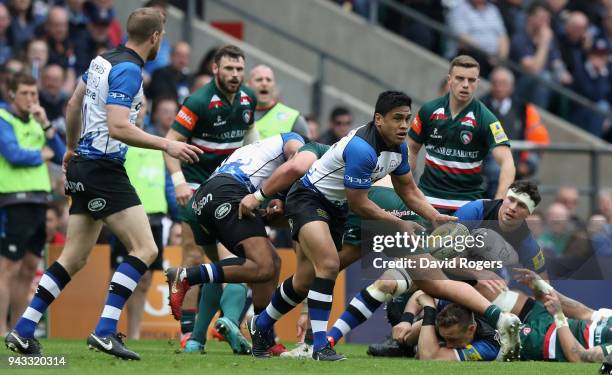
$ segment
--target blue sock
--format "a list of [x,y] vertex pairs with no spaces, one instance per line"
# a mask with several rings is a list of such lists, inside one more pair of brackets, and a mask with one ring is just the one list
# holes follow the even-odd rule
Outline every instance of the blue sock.
[[224,283],[224,277],[222,269],[218,264],[214,263],[208,264],[201,264],[198,266],[187,268],[186,272],[187,276],[187,280],[190,286],[202,284],[207,283]]
[[70,280],[70,276],[60,263],[54,262],[45,272],[40,281],[36,292],[29,306],[25,311],[15,327],[15,329],[20,336],[28,338],[33,338],[35,329],[42,316],[48,307],[57,297]]
[[316,277],[312,285],[308,294],[308,304],[309,314],[314,338],[313,349],[315,352],[320,350],[328,344],[326,337],[327,326],[332,305],[335,280]]
[[277,320],[290,311],[307,296],[298,294],[294,289],[292,283],[292,276],[287,279],[278,287],[273,295],[270,303],[266,308],[258,317],[256,321],[256,325],[258,329],[265,330],[271,329]]
[[117,268],[111,280],[108,296],[100,319],[95,329],[96,336],[108,336],[116,333],[117,323],[120,317],[123,307],[137,285],[141,277],[147,270],[148,266],[138,258],[129,255]]
[[334,338],[336,343],[351,330],[355,328],[370,318],[375,311],[379,308],[384,301],[384,295],[385,294],[376,289],[370,292],[371,286],[360,291],[351,301],[349,305],[338,320],[334,324],[328,335]]

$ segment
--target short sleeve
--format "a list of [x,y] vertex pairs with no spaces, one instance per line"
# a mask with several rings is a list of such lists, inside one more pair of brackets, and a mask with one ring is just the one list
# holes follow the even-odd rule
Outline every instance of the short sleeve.
[[286,144],[288,141],[292,140],[296,140],[302,143],[303,144],[305,143],[303,137],[297,133],[293,132],[287,132],[285,133],[281,133],[281,137],[283,141],[283,144]]
[[522,265],[538,273],[543,273],[546,269],[545,258],[543,252],[541,248],[531,233],[529,233],[525,239],[521,243],[517,250],[518,250],[519,260]]
[[140,67],[132,62],[123,62],[112,67],[108,77],[109,89],[106,104],[114,104],[127,107],[131,107],[134,98],[138,93],[142,84],[142,76]]
[[499,346],[490,341],[484,340],[476,340],[464,348],[460,349],[456,349],[456,351],[460,361],[491,361],[495,360],[498,354],[499,350]]
[[197,100],[193,97],[188,97],[184,102],[176,116],[171,128],[187,138],[191,137],[193,129],[197,123],[199,118],[198,113],[198,109]]
[[425,137],[425,125],[422,120],[424,113],[422,107],[413,120],[408,134],[411,139],[420,144],[424,143]]
[[345,163],[344,187],[354,189],[369,189],[372,184],[372,173],[376,166],[377,160],[377,156],[373,148],[366,141],[359,137],[353,137],[344,149],[343,156]]
[[459,222],[467,226],[470,230],[475,228],[479,225],[482,220],[484,216],[484,200],[477,200],[465,204],[456,211],[455,211],[454,215],[458,218]]
[[410,168],[408,160],[408,153],[409,153],[407,144],[406,143],[402,143],[400,147],[401,155],[402,159],[399,166],[391,173],[396,176],[401,176],[406,174],[410,172]]
[[327,152],[331,146],[315,142],[310,142],[301,147],[298,151],[298,152],[302,152],[306,151],[311,152],[317,156],[317,159],[321,158],[325,152]]

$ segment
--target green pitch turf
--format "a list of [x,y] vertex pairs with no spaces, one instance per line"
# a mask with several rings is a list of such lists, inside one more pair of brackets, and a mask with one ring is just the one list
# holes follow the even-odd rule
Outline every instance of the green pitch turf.
[[[10,373],[21,374],[49,372],[53,374],[103,374],[107,375],[132,374],[230,374],[234,375],[253,374],[320,374],[325,373],[378,375],[387,374],[464,374],[468,375],[483,374],[509,374],[513,375],[534,374],[574,375],[579,374],[596,374],[600,364],[582,364],[527,362],[501,363],[494,362],[480,363],[459,363],[425,362],[408,359],[382,359],[366,356],[366,345],[338,345],[338,351],[348,356],[346,361],[334,363],[324,363],[311,361],[275,358],[267,359],[256,359],[250,356],[237,356],[232,354],[228,344],[210,341],[207,346],[207,354],[189,354],[177,353],[177,346],[174,342],[162,341],[136,341],[127,343],[129,348],[140,353],[142,361],[123,361],[105,354],[88,350],[84,340],[41,340],[45,355],[67,355],[68,368],[53,370],[34,370],[24,369]],[[0,367],[0,373],[9,374],[5,366],[6,357],[2,356],[3,363]],[[4,348],[1,354],[13,354],[8,349]]]

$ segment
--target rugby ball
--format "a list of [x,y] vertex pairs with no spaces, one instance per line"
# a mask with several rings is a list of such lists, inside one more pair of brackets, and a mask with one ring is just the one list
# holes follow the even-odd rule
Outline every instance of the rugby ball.
[[458,242],[457,238],[461,237],[470,236],[470,231],[466,226],[462,224],[454,222],[448,222],[434,229],[427,237],[425,248],[434,258],[442,260],[454,258],[462,254],[462,251],[458,251],[453,244],[460,242],[463,243],[460,239]]
[[488,228],[478,228],[473,230],[471,234],[477,241],[477,245],[466,250],[466,257],[471,260],[502,261],[504,266],[515,265],[519,263],[519,257],[515,249],[500,234],[493,230]]

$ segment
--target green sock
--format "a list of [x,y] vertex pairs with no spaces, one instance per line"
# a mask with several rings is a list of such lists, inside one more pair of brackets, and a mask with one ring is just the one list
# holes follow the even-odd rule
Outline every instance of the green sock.
[[211,321],[219,308],[219,303],[222,292],[222,284],[211,284],[207,283],[202,285],[202,290],[199,302],[199,310],[196,319],[192,335],[190,339],[197,341],[202,344],[206,344],[206,332]]
[[486,310],[483,317],[487,323],[494,327],[496,327],[500,316],[502,312],[502,311],[498,306],[491,304]]
[[227,284],[223,291],[220,303],[224,316],[234,322],[239,327],[239,320],[244,307],[247,295],[246,287],[242,284]]

